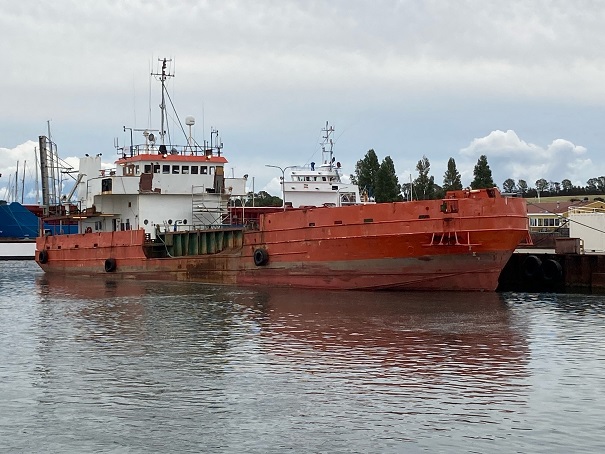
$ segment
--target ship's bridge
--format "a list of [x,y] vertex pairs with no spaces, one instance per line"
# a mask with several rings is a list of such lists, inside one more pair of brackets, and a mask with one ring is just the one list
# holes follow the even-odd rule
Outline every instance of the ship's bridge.
[[284,195],[286,203],[290,204],[294,207],[309,206],[321,206],[328,205],[339,206],[360,203],[359,188],[355,185],[342,182],[339,166],[325,164],[318,167],[313,165],[309,166],[291,167],[290,181],[284,181]]

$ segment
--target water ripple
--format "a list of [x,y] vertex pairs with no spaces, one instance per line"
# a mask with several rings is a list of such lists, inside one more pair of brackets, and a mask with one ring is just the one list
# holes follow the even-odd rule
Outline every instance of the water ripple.
[[243,289],[175,283],[55,278],[41,274],[32,262],[0,263],[0,432],[7,452],[284,452],[418,452],[555,451],[594,452],[605,443],[602,420],[605,415],[605,298],[589,295],[315,292]]

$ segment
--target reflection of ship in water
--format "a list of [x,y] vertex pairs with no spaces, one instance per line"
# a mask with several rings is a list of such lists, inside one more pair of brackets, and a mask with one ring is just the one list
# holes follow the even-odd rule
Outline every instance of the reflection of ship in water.
[[[37,277],[36,284],[40,302],[37,313],[40,329],[36,334],[38,340],[36,348],[37,360],[34,384],[40,391],[38,398],[41,403],[71,401],[75,395],[79,401],[89,405],[86,416],[114,422],[117,415],[127,410],[135,424],[156,424],[159,420],[169,428],[179,410],[185,412],[188,420],[207,389],[208,384],[220,379],[229,360],[234,333],[233,313],[222,288],[185,283],[152,282],[122,279],[77,278],[46,274]],[[51,405],[41,405],[59,425],[65,420],[64,432],[70,433],[73,418],[65,418]],[[124,429],[123,437],[133,436],[129,426],[120,424],[116,430]],[[95,450],[98,446],[92,448],[84,446],[83,451]]]
[[[47,317],[64,317],[83,340],[107,345],[108,352],[128,355],[141,350],[158,358],[180,344],[180,361],[186,358],[188,368],[216,373],[225,372],[224,365],[251,361],[263,370],[277,370],[299,377],[311,377],[332,383],[339,380],[365,392],[404,393],[414,400],[433,397],[439,392],[451,398],[472,397],[475,404],[491,404],[493,395],[506,396],[509,403],[518,401],[524,390],[522,383],[528,372],[529,351],[524,325],[507,306],[506,297],[495,293],[423,293],[294,291],[287,289],[235,289],[224,286],[208,286],[203,284],[129,280],[78,279],[76,287],[66,276],[46,274],[38,278],[38,287],[47,310],[58,312]],[[66,299],[77,300],[77,304],[56,305]],[[63,312],[68,307],[68,318]]]
[[36,281],[39,293],[43,297],[56,297],[90,299],[135,296],[142,296],[149,292],[147,282],[122,279],[118,280],[112,278],[100,279],[94,279],[86,277],[79,277],[77,280],[70,276],[45,274],[37,277]]
[[481,388],[487,389],[527,375],[528,348],[522,326],[514,326],[503,296],[495,293],[389,293],[292,291],[276,289],[274,290],[240,295],[237,301],[253,309],[261,334],[270,340],[272,354],[288,356],[288,360],[300,360],[306,368],[313,364],[329,373],[351,368],[374,378],[390,375],[400,384],[414,382],[437,385],[441,377],[450,383],[454,382],[483,381]]
[[50,319],[60,318],[78,333],[82,340],[106,343],[113,353],[124,353],[123,348],[144,349],[149,353],[162,354],[170,349],[165,343],[174,341],[182,342],[184,337],[190,339],[191,355],[206,351],[219,356],[227,349],[226,344],[231,335],[232,315],[225,304],[229,300],[224,287],[205,286],[201,284],[135,280],[92,277],[79,277],[75,280],[73,276],[44,274],[37,277],[36,282],[41,300],[45,311],[55,312],[56,318],[51,312],[45,316]]

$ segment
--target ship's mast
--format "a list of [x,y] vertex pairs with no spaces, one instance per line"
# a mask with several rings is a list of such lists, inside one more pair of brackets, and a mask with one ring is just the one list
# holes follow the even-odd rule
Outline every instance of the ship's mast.
[[161,144],[165,146],[165,134],[166,132],[164,127],[166,114],[165,112],[166,108],[165,101],[165,81],[170,77],[174,77],[174,74],[167,70],[167,64],[173,60],[164,58],[165,59],[158,59],[158,61],[162,63],[161,69],[161,73],[151,73],[152,77],[153,76],[159,77],[162,87],[161,92],[161,102],[160,106],[161,112],[161,128],[159,132],[161,139]]
[[[326,122],[326,126],[322,131],[325,135],[322,136],[323,140],[322,145],[322,160],[329,165],[329,170],[332,170],[333,166],[333,141],[331,136],[334,132],[334,126],[329,126],[329,122]],[[326,150],[326,145],[330,144],[329,145],[329,150]]]

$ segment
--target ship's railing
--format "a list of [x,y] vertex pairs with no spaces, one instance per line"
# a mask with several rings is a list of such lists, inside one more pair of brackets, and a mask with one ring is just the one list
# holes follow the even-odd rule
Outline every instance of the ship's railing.
[[569,207],[569,209],[568,213],[571,214],[577,215],[578,214],[588,214],[605,213],[605,209],[603,209],[599,207],[590,207],[586,206],[588,207]]
[[242,226],[240,226],[227,223],[217,224],[183,223],[186,222],[178,220],[170,225],[166,222],[156,225],[156,235],[172,232],[189,232],[200,231],[221,230],[237,228]]
[[[340,181],[342,173],[340,168],[334,165],[330,166],[329,164],[315,165],[308,164],[301,166],[294,166],[290,167],[290,175],[291,181],[312,181],[310,180],[299,180],[293,177],[314,177],[323,176],[331,174]],[[318,180],[312,180],[315,181],[320,181]]]
[[151,154],[166,155],[190,155],[213,156],[221,156],[221,148],[219,147],[206,145],[205,147],[197,144],[189,145],[163,144],[148,143],[146,144],[140,144],[129,146],[117,147],[117,154],[125,158],[134,156]]

